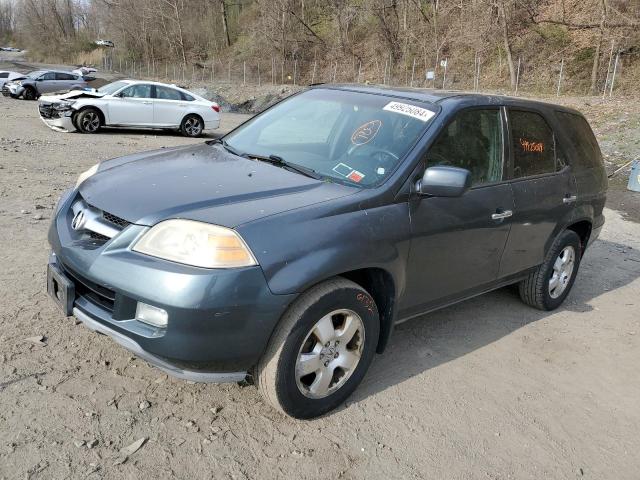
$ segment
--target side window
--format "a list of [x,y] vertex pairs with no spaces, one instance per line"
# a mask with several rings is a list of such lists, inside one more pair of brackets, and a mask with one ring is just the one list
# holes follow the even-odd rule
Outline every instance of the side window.
[[76,77],[73,75],[65,73],[55,73],[55,79],[58,80],[67,81],[72,80],[76,80]]
[[151,98],[151,85],[145,84],[139,84],[130,87],[122,91],[122,96],[126,98]]
[[7,72],[0,72],[0,78],[8,78],[9,73]]
[[445,129],[430,149],[426,157],[427,167],[440,165],[464,168],[470,171],[472,175],[472,185],[478,185],[502,180],[503,139],[502,134],[502,124],[500,110],[496,109],[477,109],[462,111],[455,118]]
[[545,120],[540,114],[532,112],[515,110],[509,110],[509,124],[511,133],[513,154],[513,177],[518,178],[554,172],[560,169],[560,165],[556,163],[556,153],[554,133]]
[[51,72],[47,72],[49,73],[46,73],[39,78],[42,80],[55,80],[55,73]]
[[183,92],[180,92],[183,101],[193,101],[196,99],[190,95],[187,94]]
[[160,86],[156,86],[156,98],[166,100],[173,100],[180,101],[182,97],[181,98],[181,93],[177,90],[171,88]]
[[586,120],[582,116],[571,113],[557,111],[556,113],[561,121],[568,135],[569,141],[575,152],[575,161],[577,165],[583,168],[592,168],[601,165],[602,157],[600,149],[592,130]]

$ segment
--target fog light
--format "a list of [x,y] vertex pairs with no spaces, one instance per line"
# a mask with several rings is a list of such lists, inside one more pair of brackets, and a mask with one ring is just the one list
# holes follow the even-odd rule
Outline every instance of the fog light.
[[140,302],[138,301],[136,311],[136,320],[140,321],[147,324],[158,327],[165,328],[168,323],[168,313],[163,309]]

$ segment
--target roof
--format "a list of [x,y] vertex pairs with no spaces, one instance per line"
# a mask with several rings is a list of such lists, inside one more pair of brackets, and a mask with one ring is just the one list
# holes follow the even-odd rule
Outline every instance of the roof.
[[550,108],[579,114],[576,110],[547,102],[518,97],[512,97],[505,95],[448,90],[402,87],[394,87],[382,85],[340,84],[317,84],[313,88],[324,88],[366,93],[388,96],[435,104],[440,103],[448,99],[458,99],[462,102],[468,103],[487,104],[504,104],[514,106],[531,106],[533,105],[544,108]]

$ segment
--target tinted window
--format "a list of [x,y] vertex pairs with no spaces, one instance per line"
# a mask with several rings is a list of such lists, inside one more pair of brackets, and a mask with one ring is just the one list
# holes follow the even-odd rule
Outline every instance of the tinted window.
[[579,166],[586,168],[592,168],[601,165],[602,160],[600,148],[594,135],[586,119],[579,115],[565,112],[556,112],[566,130],[569,141],[575,152],[575,157],[574,161]]
[[67,81],[72,80],[76,80],[76,76],[72,75],[73,74],[61,73],[56,73],[55,75],[55,79],[58,80]]
[[156,86],[156,98],[166,100],[174,100],[179,101],[182,99],[181,94],[179,91],[168,87]]
[[427,167],[439,165],[460,167],[469,170],[472,175],[472,183],[475,185],[494,182],[502,180],[502,166],[503,148],[501,115],[499,109],[477,109],[460,112],[456,117],[444,130],[429,151],[427,155]]
[[8,78],[8,72],[0,72],[0,78]]
[[47,72],[49,73],[45,73],[42,77],[39,77],[43,80],[55,80],[55,73],[51,72]]
[[513,169],[513,177],[517,178],[554,172],[557,170],[555,150],[555,141],[553,132],[542,116],[536,113],[523,111],[509,110],[509,123],[511,132],[514,164]]
[[122,91],[122,96],[130,98],[151,98],[151,85],[145,84],[139,84],[128,88]]

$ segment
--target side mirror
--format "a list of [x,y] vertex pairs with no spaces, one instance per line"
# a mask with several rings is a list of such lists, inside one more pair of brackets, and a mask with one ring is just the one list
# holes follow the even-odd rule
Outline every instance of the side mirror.
[[458,197],[464,194],[471,186],[471,174],[468,170],[456,167],[444,166],[435,166],[426,169],[422,179],[417,182],[416,189],[419,194],[427,196],[442,197]]

